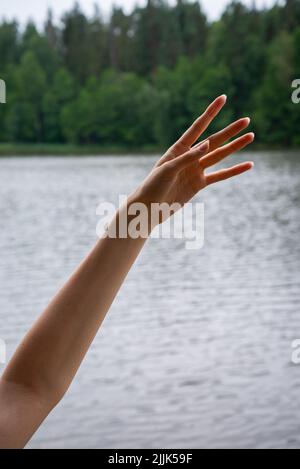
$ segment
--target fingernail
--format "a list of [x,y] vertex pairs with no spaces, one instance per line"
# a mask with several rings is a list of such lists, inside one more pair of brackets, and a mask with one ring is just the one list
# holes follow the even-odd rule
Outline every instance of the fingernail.
[[219,97],[225,99],[226,102],[227,100],[227,95],[225,94],[224,94]]
[[255,133],[250,133],[249,135],[251,136],[254,141],[255,138]]
[[250,117],[247,117],[243,119],[249,124],[247,125],[249,125],[251,121]]
[[199,147],[199,151],[202,153],[204,153],[208,151],[209,147],[209,141],[206,141],[204,144]]

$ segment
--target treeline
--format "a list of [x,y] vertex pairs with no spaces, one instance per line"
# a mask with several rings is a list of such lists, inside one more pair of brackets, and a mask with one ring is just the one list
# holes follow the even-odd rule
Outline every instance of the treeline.
[[231,2],[218,22],[209,23],[198,1],[178,0],[174,7],[161,0],[148,0],[146,7],[137,7],[128,15],[120,8],[115,8],[106,22],[96,7],[93,17],[87,18],[77,4],[64,16],[59,24],[55,24],[50,11],[42,32],[32,22],[22,29],[16,22],[1,22],[0,27],[0,77],[7,82],[7,104],[0,107],[0,141],[18,143],[74,143],[78,144],[117,145],[127,148],[164,146],[173,141],[213,98],[225,92],[231,99],[219,122],[219,126],[235,118],[249,115],[253,117],[253,126],[259,142],[269,145],[286,146],[300,145],[300,107],[291,102],[291,82],[300,76],[300,0],[288,0],[269,9],[257,10],[254,4],[249,8],[238,2]]

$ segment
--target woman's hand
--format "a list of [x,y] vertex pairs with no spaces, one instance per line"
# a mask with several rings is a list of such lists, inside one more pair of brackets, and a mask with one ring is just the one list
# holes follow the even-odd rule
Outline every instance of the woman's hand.
[[254,141],[254,133],[248,133],[225,145],[224,144],[248,127],[251,119],[247,118],[240,119],[221,131],[213,135],[207,139],[193,146],[225,105],[227,98],[223,95],[216,99],[171,148],[166,153],[158,162],[152,171],[133,196],[129,200],[138,201],[144,203],[148,206],[154,203],[165,203],[169,205],[178,204],[182,206],[195,196],[198,192],[209,185],[241,174],[253,167],[253,162],[242,163],[232,167],[207,174],[206,170],[232,154],[244,148]]

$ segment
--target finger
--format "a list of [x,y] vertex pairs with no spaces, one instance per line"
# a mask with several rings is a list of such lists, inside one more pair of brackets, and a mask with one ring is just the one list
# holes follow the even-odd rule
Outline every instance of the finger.
[[237,152],[241,150],[253,142],[255,137],[254,133],[249,133],[218,149],[212,152],[205,156],[201,159],[201,165],[204,169],[214,165],[218,163],[233,153]]
[[[213,135],[207,139],[210,143],[210,151],[213,151],[218,148],[229,140],[237,135],[248,127],[251,121],[250,118],[242,118],[235,122],[230,125],[221,131]],[[201,142],[197,145],[203,144],[205,142]]]
[[176,170],[185,168],[186,166],[199,161],[199,159],[208,153],[209,149],[209,142],[207,141],[199,147],[195,149],[190,150],[182,155],[176,158],[167,164],[171,166],[176,169]]
[[192,125],[182,136],[177,143],[178,143],[187,147],[191,147],[195,142],[203,133],[208,127],[213,120],[219,113],[224,106],[227,100],[226,95],[222,95],[215,100],[207,109]]
[[237,176],[252,169],[254,167],[254,163],[252,162],[247,162],[232,167],[230,168],[221,170],[210,174],[206,176],[206,184],[209,185]]

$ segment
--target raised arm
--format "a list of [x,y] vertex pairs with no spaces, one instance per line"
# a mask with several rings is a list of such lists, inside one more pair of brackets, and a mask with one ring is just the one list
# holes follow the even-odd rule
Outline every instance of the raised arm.
[[[128,199],[128,203],[119,210],[108,230],[37,321],[26,336],[8,365],[0,381],[0,447],[5,448],[23,447],[28,441],[49,413],[62,398],[70,385],[87,351],[133,263],[144,245],[147,236],[135,238],[119,236],[119,227],[116,237],[112,238],[113,227],[118,226],[118,222],[123,213],[136,202],[146,204],[166,202],[170,204],[177,203],[182,206],[200,190],[212,183],[234,176],[251,169],[253,163],[244,163],[225,170],[218,171],[207,175],[205,170],[231,154],[243,148],[254,140],[254,134],[247,134],[224,146],[224,144],[246,128],[250,122],[248,118],[239,120],[224,130],[201,142],[192,147],[226,103],[226,97],[222,96],[211,104],[207,110],[167,152],[160,160],[140,187]],[[152,223],[148,233],[154,228]]]

